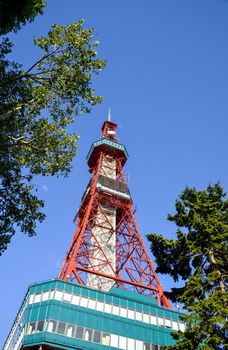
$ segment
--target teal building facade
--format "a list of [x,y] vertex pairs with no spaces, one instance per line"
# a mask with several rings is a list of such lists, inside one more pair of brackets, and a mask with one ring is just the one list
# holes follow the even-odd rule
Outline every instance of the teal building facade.
[[11,330],[4,345],[3,350],[19,350],[23,349],[30,350],[63,349],[105,350],[109,349],[138,350],[163,350],[166,345],[174,344],[171,333],[180,330],[184,331],[185,327],[179,312],[161,307],[157,303],[155,298],[113,287],[107,292],[57,279],[35,284],[29,287]]

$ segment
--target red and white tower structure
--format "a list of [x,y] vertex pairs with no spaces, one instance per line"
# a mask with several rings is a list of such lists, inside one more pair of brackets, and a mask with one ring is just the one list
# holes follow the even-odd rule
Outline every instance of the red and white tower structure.
[[76,217],[77,227],[60,273],[59,278],[68,281],[74,282],[101,290],[108,291],[112,286],[133,290],[138,293],[156,297],[157,301],[164,307],[171,308],[169,301],[166,297],[145,247],[136,223],[133,212],[133,202],[123,172],[123,168],[129,156],[124,145],[117,142],[117,124],[110,121],[105,121],[102,127],[102,138],[98,141],[93,143],[87,157],[91,179],[82,198],[81,204]]

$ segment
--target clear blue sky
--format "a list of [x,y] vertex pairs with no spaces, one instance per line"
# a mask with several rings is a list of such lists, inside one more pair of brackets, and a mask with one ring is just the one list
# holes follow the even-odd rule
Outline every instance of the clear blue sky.
[[[119,140],[126,145],[130,156],[126,167],[129,174],[129,186],[137,208],[136,217],[143,238],[145,233],[159,232],[171,238],[176,228],[166,220],[167,213],[174,211],[175,200],[186,185],[202,189],[210,183],[220,181],[224,188],[228,190],[227,166],[228,62],[228,2],[224,0],[146,0],[142,1],[118,0],[113,1],[101,0],[49,0],[44,15],[37,17],[34,23],[28,25],[17,34],[10,35],[15,44],[13,58],[28,67],[39,57],[39,51],[33,47],[33,38],[46,34],[52,23],[66,24],[84,18],[87,26],[95,28],[95,39],[100,41],[99,56],[107,59],[107,68],[95,81],[94,87],[98,93],[104,96],[104,103],[94,108],[91,114],[78,118],[74,128],[80,136],[78,152],[71,175],[66,179],[44,178],[36,178],[35,182],[40,195],[45,201],[46,222],[38,226],[36,237],[30,238],[18,232],[0,260],[1,287],[0,292],[1,327],[0,344],[3,343],[29,284],[38,281],[49,279],[58,275],[60,262],[64,257],[75,229],[72,221],[89,178],[85,157],[92,142],[99,139],[101,124],[106,118],[111,106],[113,120],[120,124],[119,133]],[[167,289],[174,284],[168,277],[160,276],[163,286]]]

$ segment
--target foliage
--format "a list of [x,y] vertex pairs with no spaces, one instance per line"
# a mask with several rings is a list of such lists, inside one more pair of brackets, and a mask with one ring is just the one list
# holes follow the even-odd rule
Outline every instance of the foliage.
[[71,169],[71,161],[76,153],[78,136],[73,132],[70,125],[74,123],[76,116],[84,112],[89,112],[92,106],[102,101],[101,96],[96,96],[91,86],[92,77],[104,68],[105,62],[98,59],[95,49],[99,42],[92,41],[93,29],[83,29],[83,20],[66,26],[54,25],[46,38],[44,37],[35,40],[35,44],[42,50],[42,56],[27,71],[23,71],[20,65],[9,61],[6,57],[12,46],[8,39],[3,39],[0,49],[0,144],[1,148],[0,171],[0,254],[5,250],[17,226],[21,227],[21,231],[30,235],[35,235],[36,220],[40,221],[44,220],[44,214],[39,211],[44,203],[35,196],[33,189],[32,180],[34,175],[60,175],[67,176]]
[[45,0],[0,0],[0,34],[5,34],[13,30],[15,32],[20,29],[22,25],[24,25],[28,22],[32,22],[38,14],[43,14],[43,9],[46,4]]
[[228,231],[228,200],[220,184],[216,184],[213,186],[210,185],[205,191],[198,191],[194,188],[186,188],[181,194],[176,202],[176,213],[173,215],[168,215],[168,220],[174,222],[178,227],[176,240],[168,239],[156,234],[149,234],[148,238],[151,243],[151,250],[155,257],[158,272],[171,275],[176,283],[181,279],[184,281],[184,287],[172,288],[171,292],[165,294],[173,301],[182,303],[184,308],[187,310],[187,315],[183,317],[188,327],[184,333],[180,332],[174,333],[173,336],[176,341],[177,345],[168,347],[166,349],[193,350],[199,349],[206,350],[225,349],[226,340],[225,336],[226,322],[228,314],[227,309],[227,287],[226,283],[228,275],[228,257],[227,253]]

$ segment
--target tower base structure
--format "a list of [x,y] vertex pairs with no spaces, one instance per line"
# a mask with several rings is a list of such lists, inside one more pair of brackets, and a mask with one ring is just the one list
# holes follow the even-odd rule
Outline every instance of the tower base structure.
[[180,330],[184,331],[185,325],[180,319],[181,313],[160,306],[155,298],[139,294],[134,292],[113,287],[107,292],[57,279],[41,283],[34,284],[29,287],[11,330],[4,345],[2,350],[58,350],[62,349],[93,350],[119,349],[128,350],[163,350],[165,346],[174,344],[171,332]]

